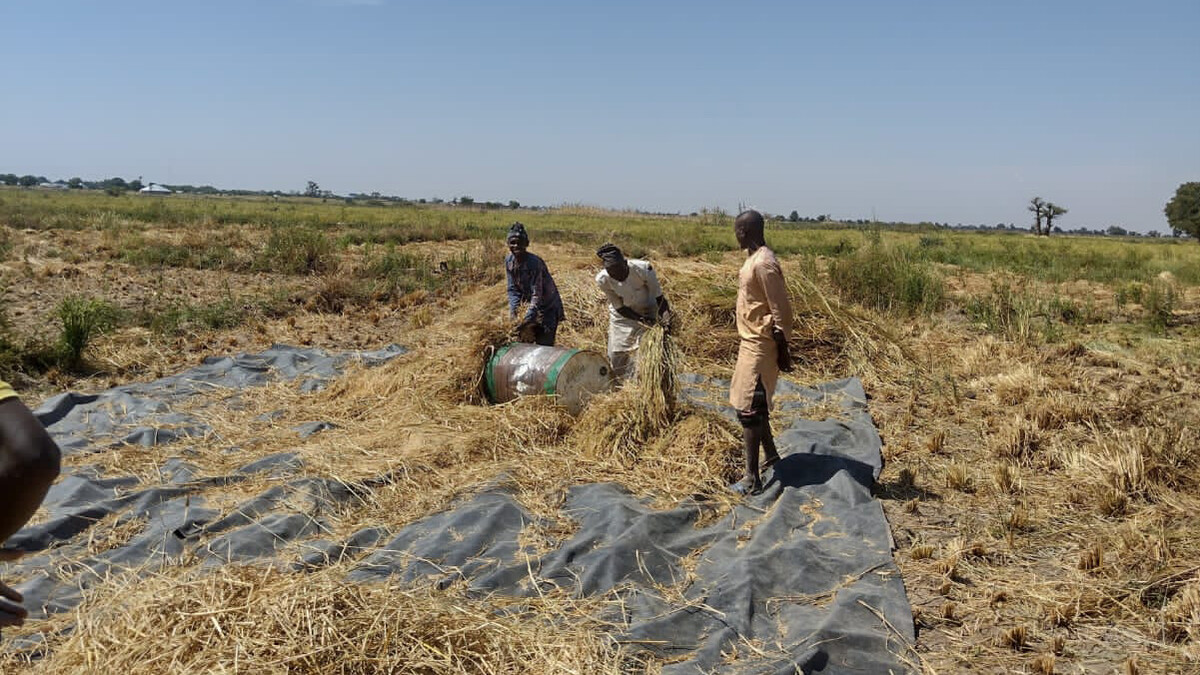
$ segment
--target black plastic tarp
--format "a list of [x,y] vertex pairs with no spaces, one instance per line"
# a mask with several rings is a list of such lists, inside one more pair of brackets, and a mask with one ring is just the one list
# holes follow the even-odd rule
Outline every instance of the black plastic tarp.
[[[402,352],[400,348],[336,355],[278,345],[261,354],[215,359],[179,375],[90,395],[67,393],[49,400],[36,412],[68,453],[97,453],[97,463],[70,468],[44,501],[48,517],[13,536],[6,545],[29,553],[4,571],[26,597],[34,618],[71,609],[81,601],[81,590],[114,570],[148,570],[197,558],[206,566],[268,561],[303,569],[348,562],[350,581],[366,583],[387,576],[437,586],[461,581],[478,593],[530,596],[553,586],[583,596],[615,596],[612,639],[666,657],[665,673],[905,672],[914,635],[910,608],[893,558],[889,526],[870,489],[881,468],[880,439],[869,416],[861,384],[853,378],[808,389],[780,381],[777,417],[795,420],[775,432],[783,459],[767,475],[767,489],[718,519],[706,518],[713,506],[694,500],[658,510],[614,483],[573,485],[561,510],[579,526],[555,551],[538,551],[521,542],[521,531],[538,520],[501,487],[481,487],[449,510],[397,528],[381,521],[343,540],[331,538],[321,514],[371,488],[372,480],[351,488],[336,480],[304,475],[302,459],[289,452],[261,458],[224,476],[205,476],[179,456],[182,440],[208,431],[201,409],[188,415],[172,412],[172,403],[214,388],[235,391],[279,378],[300,379],[305,389],[319,388],[349,362],[380,363]],[[123,443],[140,443],[163,456],[158,482],[106,473],[101,469],[104,449]],[[87,529],[113,513],[120,523],[142,522],[141,531],[119,547],[89,555]],[[205,498],[249,477],[268,478],[271,487],[231,509],[209,508]],[[720,400],[724,382],[687,375],[683,393],[695,402],[732,414]],[[833,400],[841,405],[836,419],[808,420],[802,415],[815,404]],[[296,430],[299,437],[328,427],[316,421]],[[658,590],[666,585],[681,591],[665,598]]]

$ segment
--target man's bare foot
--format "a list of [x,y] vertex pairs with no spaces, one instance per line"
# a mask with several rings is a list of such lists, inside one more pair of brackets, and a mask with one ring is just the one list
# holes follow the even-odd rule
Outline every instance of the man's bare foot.
[[744,478],[744,479],[730,486],[730,490],[738,494],[745,496],[754,496],[762,493],[763,489],[761,482],[757,479]]

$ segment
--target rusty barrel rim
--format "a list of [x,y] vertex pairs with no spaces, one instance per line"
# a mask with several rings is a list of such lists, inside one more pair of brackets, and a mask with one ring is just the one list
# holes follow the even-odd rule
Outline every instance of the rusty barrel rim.
[[552,366],[548,372],[544,386],[544,393],[548,395],[553,395],[557,393],[557,380],[562,369],[569,360],[582,350],[574,348],[564,353]]
[[497,350],[493,356],[488,360],[485,370],[486,395],[490,403],[495,403],[496,399],[495,378],[494,373],[495,367],[498,363],[500,358],[510,350],[518,343],[510,343]]

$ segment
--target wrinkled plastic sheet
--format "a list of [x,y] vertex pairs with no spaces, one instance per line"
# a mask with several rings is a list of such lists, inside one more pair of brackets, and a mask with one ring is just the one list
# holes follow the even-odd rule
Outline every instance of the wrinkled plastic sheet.
[[[380,363],[403,351],[398,348],[338,355],[277,345],[263,354],[214,359],[181,375],[117,388],[92,396],[64,393],[36,411],[56,439],[74,452],[98,452],[98,463],[72,468],[53,486],[44,504],[49,517],[15,535],[7,544],[29,553],[4,571],[26,597],[33,619],[75,608],[83,590],[116,570],[149,570],[197,559],[205,566],[268,562],[307,570],[340,562],[350,565],[349,580],[365,583],[388,577],[439,588],[459,581],[477,593],[532,597],[554,586],[581,595],[615,597],[612,640],[667,658],[664,673],[905,673],[914,636],[910,605],[893,559],[890,529],[870,489],[882,466],[880,439],[869,416],[862,385],[853,378],[806,389],[782,380],[776,395],[776,438],[783,460],[765,474],[766,490],[716,520],[704,501],[688,501],[668,510],[655,509],[614,483],[573,485],[561,509],[578,527],[556,550],[544,552],[522,543],[521,532],[540,523],[503,488],[503,477],[465,497],[452,509],[397,528],[382,521],[341,540],[332,538],[321,514],[391,480],[388,475],[350,487],[336,480],[305,475],[302,459],[289,451],[264,457],[222,476],[202,476],[179,455],[184,439],[206,428],[201,411],[182,417],[171,411],[172,403],[213,388],[236,390],[281,378],[301,380],[319,388],[349,362]],[[107,474],[100,468],[104,448],[133,441],[163,455],[159,481]],[[142,529],[121,547],[89,555],[88,527],[111,514]],[[209,508],[205,498],[250,477],[269,478],[270,488],[231,509]],[[727,382],[686,375],[682,390],[690,400],[734,416],[722,400]],[[805,420],[805,409],[832,400],[841,408],[836,419]],[[316,420],[296,430],[298,438],[330,427]],[[656,589],[666,586],[682,590],[668,598]],[[37,650],[36,640],[11,647]]]

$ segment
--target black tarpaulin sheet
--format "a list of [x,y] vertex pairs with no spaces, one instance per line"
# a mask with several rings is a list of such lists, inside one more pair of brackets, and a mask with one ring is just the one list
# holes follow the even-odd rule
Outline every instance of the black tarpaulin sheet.
[[[214,387],[235,390],[280,378],[301,379],[309,389],[320,386],[353,359],[376,364],[401,352],[398,348],[342,355],[278,346],[262,354],[215,359],[178,376],[113,389],[97,395],[63,394],[36,411],[68,452],[95,452],[122,442],[143,443],[164,456],[158,482],[104,474],[99,464],[73,468],[53,487],[44,504],[48,517],[16,534],[6,545],[30,552],[4,572],[26,596],[33,617],[70,610],[80,602],[81,590],[114,570],[149,570],[198,559],[206,566],[268,561],[305,569],[339,562],[351,564],[350,580],[365,583],[388,576],[435,586],[461,581],[480,594],[533,595],[553,585],[584,596],[614,597],[613,640],[666,657],[665,673],[904,673],[914,636],[911,612],[892,554],[889,527],[869,488],[881,469],[880,440],[868,414],[862,386],[854,378],[806,389],[782,380],[777,395],[777,440],[783,459],[765,475],[768,490],[715,520],[704,502],[686,502],[668,510],[655,509],[614,483],[572,486],[561,509],[579,527],[549,553],[522,543],[521,533],[538,520],[501,487],[483,487],[451,509],[398,528],[379,522],[341,541],[330,538],[321,514],[358,496],[339,481],[305,475],[302,461],[294,453],[271,454],[224,476],[203,476],[179,456],[182,437],[206,431],[202,410],[189,417],[171,412],[171,403]],[[119,547],[90,555],[87,528],[113,513],[120,523],[140,524],[141,531]],[[250,476],[269,478],[270,487],[233,508],[220,510],[207,506],[205,497]],[[733,414],[722,405],[725,382],[685,376],[684,393],[695,402]],[[832,400],[839,404],[836,419],[805,420],[805,410]],[[316,422],[297,430],[299,437],[323,428]],[[668,598],[658,589],[675,588]]]

